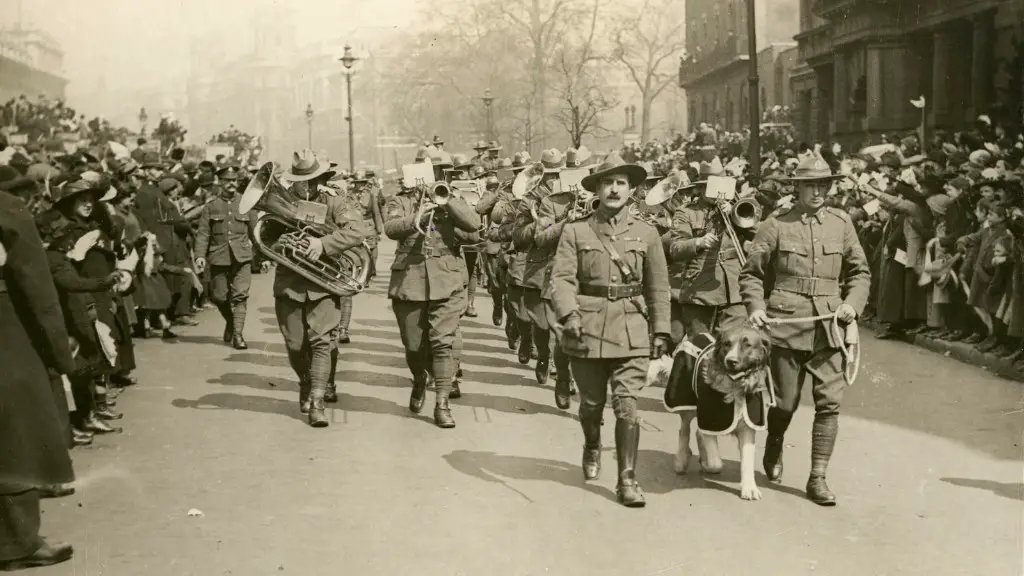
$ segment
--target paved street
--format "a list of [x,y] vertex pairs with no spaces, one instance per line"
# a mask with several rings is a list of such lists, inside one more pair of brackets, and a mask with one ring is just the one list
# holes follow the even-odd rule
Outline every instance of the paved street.
[[393,243],[385,243],[379,262],[384,273],[356,302],[351,344],[342,349],[339,379],[342,394],[328,429],[311,430],[298,412],[297,391],[273,316],[270,275],[255,276],[247,335],[251,349],[240,353],[220,343],[221,321],[207,311],[200,327],[179,329],[179,343],[140,342],[140,385],[120,396],[126,433],[73,452],[79,479],[77,495],[45,503],[42,534],[74,543],[74,561],[32,574],[142,576],[311,574],[396,575],[743,575],[1021,574],[1022,566],[1022,386],[904,343],[866,340],[860,380],[847,392],[839,441],[828,481],[840,497],[837,508],[821,508],[804,499],[812,413],[808,391],[788,437],[784,484],[770,487],[759,469],[764,436],[758,436],[758,480],[765,498],[757,503],[738,499],[738,452],[733,441],[722,443],[727,466],[721,477],[677,476],[671,471],[679,419],[661,409],[660,389],[645,390],[639,476],[649,507],[628,510],[616,503],[612,415],[607,418],[602,479],[585,486],[579,466],[582,437],[574,412],[555,409],[551,387],[540,387],[507,349],[502,332],[490,325],[490,299],[478,299],[479,319],[465,322],[464,395],[453,404],[458,428],[440,431],[431,421],[432,396],[420,417],[406,411],[410,383],[386,290]]

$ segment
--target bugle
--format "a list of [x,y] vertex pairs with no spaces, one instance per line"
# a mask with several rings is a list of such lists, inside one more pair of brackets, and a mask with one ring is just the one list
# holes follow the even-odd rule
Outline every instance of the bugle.
[[[414,225],[421,234],[426,235],[433,229],[434,213],[436,207],[447,204],[452,195],[452,187],[445,182],[441,181],[426,185],[420,185],[420,196]],[[425,229],[422,224],[422,219],[428,212],[424,207],[427,198],[434,206],[429,209],[429,216]]]

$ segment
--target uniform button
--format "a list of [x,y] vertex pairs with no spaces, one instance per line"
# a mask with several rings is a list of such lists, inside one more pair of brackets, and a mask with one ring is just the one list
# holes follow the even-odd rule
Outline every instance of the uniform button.
[[611,279],[614,283],[614,281],[618,281],[618,277],[616,276],[612,276]]

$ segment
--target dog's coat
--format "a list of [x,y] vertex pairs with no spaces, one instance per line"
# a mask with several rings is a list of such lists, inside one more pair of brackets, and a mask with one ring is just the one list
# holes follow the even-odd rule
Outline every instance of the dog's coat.
[[709,435],[727,435],[733,433],[741,419],[754,431],[765,430],[767,414],[771,398],[770,387],[764,387],[744,396],[736,397],[734,392],[712,386],[712,382],[717,382],[729,376],[721,374],[721,368],[714,365],[713,354],[716,340],[709,334],[703,333],[682,342],[675,352],[673,370],[664,395],[664,406],[671,412],[696,411],[699,432]]

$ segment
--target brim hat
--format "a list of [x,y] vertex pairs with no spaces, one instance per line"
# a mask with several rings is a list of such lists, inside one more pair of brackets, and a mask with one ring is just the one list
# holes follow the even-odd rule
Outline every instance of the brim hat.
[[475,165],[471,162],[470,162],[466,155],[462,154],[456,154],[451,157],[452,170],[468,170]]
[[209,186],[215,184],[216,181],[214,176],[210,173],[206,172],[202,172],[196,179],[197,185],[200,187]]
[[168,177],[161,180],[158,185],[159,189],[165,194],[173,190],[180,185],[179,181],[173,178]]
[[240,177],[240,171],[239,167],[235,166],[227,166],[217,171],[216,175],[220,180],[227,181],[237,181]]
[[94,187],[94,184],[86,180],[79,179],[65,184],[57,189],[53,197],[54,204],[58,206],[66,204],[71,200],[86,194],[92,195],[94,200],[100,199],[100,191]]
[[329,164],[323,162],[309,149],[304,149],[293,154],[293,161],[289,170],[282,175],[282,179],[291,182],[299,182],[308,181],[319,177],[329,173],[333,176],[334,172],[330,170]]
[[645,204],[649,206],[654,206],[662,204],[674,196],[679,190],[689,188],[690,186],[690,180],[686,172],[678,170],[671,173],[649,189],[645,197]]
[[198,164],[198,169],[205,169],[211,172],[215,172],[217,168],[213,161],[208,160],[204,160]]
[[487,142],[482,141],[478,141],[472,148],[474,150],[478,151],[487,150],[489,146]]
[[700,162],[696,176],[687,186],[683,186],[682,189],[692,188],[697,186],[706,184],[709,177],[716,176],[722,176],[723,177],[728,175],[719,157],[715,156],[712,160]]
[[502,145],[501,145],[496,141],[492,141],[488,143],[487,148],[488,151],[499,151],[503,149]]
[[619,174],[623,174],[627,176],[631,188],[635,188],[644,182],[647,176],[646,170],[641,166],[634,164],[627,164],[616,152],[608,156],[592,173],[582,179],[581,184],[584,189],[592,192],[596,192],[596,186],[605,177]]
[[785,176],[781,175],[776,178],[785,182],[803,182],[826,181],[833,182],[845,178],[843,174],[833,174],[825,160],[819,156],[808,154],[798,163],[791,176]]
[[473,165],[469,170],[469,178],[475,180],[484,177],[488,172],[481,166],[477,165]]
[[[564,159],[562,153],[555,148],[543,151],[541,155],[540,162],[543,169],[543,173],[560,173],[564,164]],[[526,163],[525,158],[523,163]]]

